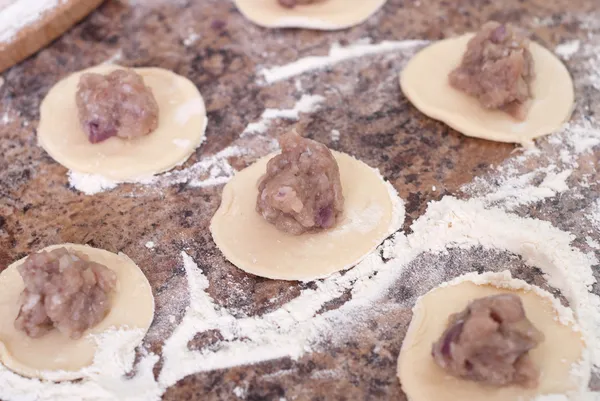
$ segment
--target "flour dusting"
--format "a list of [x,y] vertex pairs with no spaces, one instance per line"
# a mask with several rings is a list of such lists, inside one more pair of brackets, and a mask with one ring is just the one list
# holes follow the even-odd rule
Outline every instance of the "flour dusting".
[[587,215],[587,218],[592,224],[595,229],[600,232],[600,199],[598,199],[593,205],[589,215]]
[[206,113],[204,103],[201,98],[194,98],[179,106],[175,112],[175,120],[178,125],[183,126],[187,124],[192,117],[200,115],[204,115]]
[[224,184],[232,178],[235,172],[228,160],[230,158],[243,155],[247,152],[241,148],[233,146],[224,149],[216,154],[202,158],[201,160],[184,169],[171,171],[155,177],[150,184],[154,186],[163,187],[186,183],[191,187],[204,187]]
[[111,56],[102,62],[102,64],[114,64],[122,59],[123,55],[122,50],[120,49],[117,51]]
[[[463,190],[473,196],[483,196],[490,205],[503,206],[509,210],[522,205],[526,205],[545,200],[567,192],[569,188],[568,182],[573,172],[580,168],[579,163],[581,156],[592,152],[600,143],[600,126],[596,121],[585,118],[579,118],[571,121],[557,132],[538,142],[538,146],[543,146],[543,151],[538,148],[524,150],[522,154],[511,158],[496,167],[493,180],[488,177],[477,177],[470,183],[464,186]],[[526,166],[531,163],[535,163],[539,166],[533,171]],[[583,181],[580,185],[586,185]]]
[[194,44],[200,37],[200,35],[194,32],[190,32],[188,36],[182,40],[184,41],[183,42],[184,46],[188,47]]
[[99,175],[80,173],[73,171],[68,172],[69,185],[74,188],[87,195],[92,195],[113,189],[117,187],[119,183]]
[[600,145],[600,128],[597,122],[589,120],[584,120],[583,122],[577,123],[571,123],[566,126],[562,133],[558,138],[564,138],[576,154],[586,153],[591,151],[596,146]]
[[600,243],[589,236],[585,236],[587,237],[585,239],[588,246],[593,249],[600,249]]
[[247,390],[247,389],[240,387],[236,387],[233,389],[233,393],[238,397],[242,399],[246,398]]
[[337,43],[332,45],[327,56],[311,56],[303,58],[286,65],[268,68],[263,68],[259,72],[268,84],[291,78],[308,72],[325,68],[350,59],[371,55],[390,52],[408,50],[413,50],[430,42],[419,40],[393,41],[386,41],[376,44],[370,44],[371,40],[367,38],[345,47]]
[[242,137],[251,134],[258,134],[265,133],[273,120],[278,119],[292,120],[293,121],[298,120],[300,113],[308,113],[316,111],[319,105],[326,99],[319,95],[312,95],[304,94],[292,109],[266,109],[262,114],[258,122],[254,122],[249,124],[242,133]]
[[579,51],[581,44],[579,40],[574,40],[563,43],[555,48],[555,53],[564,59],[569,60],[573,55]]
[[[551,167],[520,175],[501,177],[501,183],[497,189],[484,198],[489,205],[502,203],[507,210],[512,209],[517,206],[536,202],[553,197],[569,189],[566,181],[572,173],[572,169],[567,169],[557,173],[555,172],[556,166],[549,166]],[[536,184],[535,181],[541,177],[543,177],[542,181]]]

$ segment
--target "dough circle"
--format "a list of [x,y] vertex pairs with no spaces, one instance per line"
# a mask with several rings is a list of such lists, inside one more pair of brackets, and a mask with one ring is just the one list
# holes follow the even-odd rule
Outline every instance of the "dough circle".
[[387,0],[330,0],[310,5],[300,5],[293,8],[287,8],[280,5],[277,0],[235,0],[236,6],[245,17],[257,25],[268,28],[302,28],[320,30],[339,30],[360,24],[366,20],[383,6]]
[[561,61],[551,52],[535,42],[531,42],[530,48],[535,64],[535,78],[532,85],[534,97],[527,118],[521,123],[505,112],[485,110],[476,99],[449,86],[448,74],[458,66],[467,48],[467,43],[475,34],[468,34],[460,37],[443,40],[427,47],[414,56],[400,75],[400,84],[403,92],[415,107],[428,116],[441,121],[464,135],[502,142],[517,143],[531,147],[533,139],[554,132],[570,119],[574,104],[574,89],[572,79],[568,71]]
[[[0,362],[9,369],[26,377],[45,378],[45,372],[64,371],[64,380],[73,380],[85,376],[80,370],[90,365],[93,361],[97,346],[93,338],[87,335],[75,341],[55,330],[39,338],[34,339],[15,329],[14,323],[19,311],[18,298],[25,286],[17,269],[25,260],[24,258],[12,264],[0,274]],[[141,329],[146,333],[152,322],[154,314],[154,300],[151,287],[146,277],[136,264],[124,254],[117,254],[83,245],[69,244],[49,246],[43,250],[50,250],[62,247],[85,254],[92,260],[102,264],[114,271],[117,275],[117,289],[113,295],[111,310],[104,320],[87,332],[90,334],[101,334],[113,329]]]
[[[550,301],[531,290],[519,290],[496,287],[492,284],[478,285],[470,281],[464,281],[436,288],[420,298],[413,310],[413,317],[404,340],[398,361],[398,374],[402,387],[409,401],[453,401],[458,400],[481,401],[527,401],[546,394],[565,394],[587,385],[581,378],[571,374],[572,366],[582,360],[584,345],[580,332],[569,326],[561,324],[557,319],[557,312]],[[436,365],[431,355],[432,344],[439,339],[446,326],[448,316],[463,310],[471,300],[492,295],[512,292],[520,296],[529,319],[545,336],[545,340],[529,353],[541,372],[539,388],[533,389],[526,389],[516,386],[498,388],[454,377],[448,374]]]
[[347,269],[355,265],[376,248],[383,240],[397,229],[394,216],[394,206],[390,188],[377,171],[349,155],[337,152],[332,152],[339,166],[342,188],[345,199],[345,211],[341,221],[333,229],[316,233],[307,233],[297,236],[284,233],[265,220],[255,209],[258,194],[257,181],[265,173],[267,163],[274,155],[262,158],[249,167],[237,173],[231,181],[224,187],[221,205],[212,219],[210,228],[214,241],[228,260],[242,270],[255,275],[273,279],[306,281],[325,277],[335,272]]
[[105,74],[124,67],[112,65],[102,65],[75,73],[55,84],[41,104],[38,138],[39,144],[59,163],[75,172],[99,175],[108,179],[118,181],[131,181],[148,177],[168,170],[185,162],[194,151],[202,143],[207,124],[206,110],[203,99],[197,88],[191,81],[168,70],[156,68],[137,68],[133,70],[142,76],[146,85],[150,87],[159,106],[159,124],[156,130],[145,136],[130,140],[112,137],[100,143],[94,144],[90,143],[79,122],[75,96],[80,76],[86,72]]

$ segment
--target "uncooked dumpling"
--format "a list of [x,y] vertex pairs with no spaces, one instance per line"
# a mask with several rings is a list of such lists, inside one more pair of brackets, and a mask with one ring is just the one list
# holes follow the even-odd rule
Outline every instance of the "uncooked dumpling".
[[326,0],[307,5],[298,5],[293,8],[286,8],[279,4],[278,0],[235,0],[237,7],[244,16],[258,25],[269,28],[302,28],[322,30],[338,30],[357,25],[365,21],[385,4],[386,0]]
[[39,144],[58,162],[73,171],[79,173],[98,175],[113,181],[133,181],[150,177],[155,174],[166,171],[185,162],[202,141],[207,124],[206,112],[204,102],[198,90],[191,81],[170,71],[157,68],[138,68],[133,70],[143,77],[145,84],[150,87],[159,107],[158,128],[146,136],[133,139],[123,139],[115,136],[99,143],[91,143],[81,127],[78,117],[75,92],[82,74],[88,72],[107,74],[122,67],[112,65],[103,65],[75,73],[57,83],[50,91],[42,103],[38,135]]
[[399,229],[402,217],[398,212],[400,201],[394,189],[384,181],[378,171],[346,154],[333,152],[339,166],[345,209],[341,219],[334,228],[325,231],[295,235],[285,233],[266,221],[255,209],[258,192],[257,181],[265,173],[267,163],[272,156],[265,157],[239,173],[224,187],[221,204],[211,222],[211,231],[215,242],[228,260],[239,268],[251,274],[274,279],[306,281],[325,277],[335,272],[347,269],[355,265],[376,248],[388,236]]
[[48,247],[43,250],[50,250],[62,247],[88,256],[90,260],[102,264],[115,272],[117,276],[117,286],[112,298],[111,308],[107,316],[79,339],[74,340],[55,329],[39,338],[32,338],[15,328],[14,323],[19,311],[19,297],[25,286],[17,268],[24,262],[25,258],[12,264],[0,274],[0,362],[10,369],[24,376],[42,378],[52,377],[54,381],[59,370],[60,380],[72,380],[84,376],[81,370],[92,363],[96,350],[96,343],[92,336],[102,334],[116,329],[141,330],[142,334],[146,332],[152,323],[154,314],[154,300],[151,288],[144,274],[135,263],[124,254],[117,254],[83,245],[65,244]]
[[533,99],[525,121],[519,121],[503,111],[486,109],[481,106],[478,100],[450,86],[448,76],[460,63],[469,41],[475,34],[469,34],[456,38],[446,39],[429,46],[414,56],[400,75],[400,83],[403,92],[415,107],[428,116],[441,121],[465,135],[503,142],[517,143],[531,147],[533,139],[556,131],[570,118],[574,104],[574,91],[572,79],[567,69],[555,55],[537,43],[531,41],[530,48],[535,64],[535,78],[532,84]]
[[[553,305],[551,295],[520,280],[512,279],[508,272],[500,273],[470,274],[434,289],[419,299],[413,310],[413,317],[404,340],[398,361],[398,374],[403,390],[411,401],[454,401],[458,400],[481,401],[530,401],[541,395],[556,394],[564,394],[586,388],[589,375],[580,376],[575,373],[583,362],[584,344],[581,334],[574,323],[562,324],[558,318],[559,313]],[[435,363],[431,355],[432,344],[438,340],[446,327],[448,316],[463,310],[471,300],[501,293],[514,293],[521,297],[528,318],[543,334],[546,339],[529,353],[533,362],[541,371],[539,386],[533,389],[528,389],[518,386],[495,387],[454,377],[447,373]]]

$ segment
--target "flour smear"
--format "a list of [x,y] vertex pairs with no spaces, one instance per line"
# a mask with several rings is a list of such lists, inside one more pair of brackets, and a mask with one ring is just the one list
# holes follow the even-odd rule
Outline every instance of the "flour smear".
[[303,58],[286,65],[267,68],[263,68],[259,71],[268,85],[276,82],[294,77],[308,72],[325,68],[350,59],[383,53],[414,50],[430,42],[419,40],[395,41],[386,41],[376,44],[372,44],[369,38],[367,38],[345,47],[337,43],[332,46],[328,55],[322,56],[311,56]]
[[[182,320],[165,342],[162,351],[162,365],[156,378],[152,373],[159,356],[143,353],[132,379],[123,379],[122,374],[130,370],[133,362],[130,351],[119,354],[120,363],[117,368],[106,360],[97,373],[78,383],[51,384],[22,378],[4,369],[0,368],[0,393],[8,401],[28,399],[39,400],[159,400],[167,388],[188,375],[286,357],[297,359],[313,351],[326,350],[327,344],[338,344],[344,336],[351,336],[357,321],[364,321],[375,316],[381,308],[396,309],[413,307],[408,300],[396,300],[387,296],[416,263],[420,281],[444,285],[439,272],[429,264],[421,265],[423,257],[440,258],[454,251],[491,251],[514,255],[529,266],[540,270],[549,286],[558,289],[570,307],[562,307],[557,300],[552,299],[561,322],[575,322],[581,330],[586,343],[586,351],[580,362],[572,367],[572,373],[583,382],[600,366],[600,298],[590,291],[596,281],[592,270],[599,262],[594,252],[587,253],[574,245],[579,236],[554,226],[551,222],[518,215],[522,208],[576,195],[588,184],[577,178],[581,160],[600,143],[600,127],[597,122],[584,117],[578,117],[559,132],[537,142],[538,148],[524,151],[463,188],[466,200],[448,196],[429,204],[425,213],[411,224],[409,233],[398,231],[354,268],[317,281],[303,289],[298,296],[277,309],[259,316],[245,316],[220,306],[210,297],[208,277],[196,261],[185,252],[180,254],[180,265],[185,270],[189,294],[189,304]],[[308,57],[286,66],[265,68],[261,73],[268,84],[354,58],[389,51],[415,51],[424,41],[372,43],[363,42],[344,48],[334,47],[327,56]],[[228,160],[233,157],[250,154],[241,140],[237,144],[184,169],[154,177],[151,185],[162,186],[180,182],[193,182],[197,185],[218,185],[227,182],[235,172]],[[322,99],[305,94],[292,109],[267,111],[244,130],[245,140],[259,140],[275,119],[296,119],[303,110],[314,111]],[[584,234],[590,243],[598,242],[600,235],[600,200],[585,209],[586,222],[597,231]],[[222,337],[215,346],[193,351],[187,347],[196,334],[215,331]],[[600,397],[583,386],[577,394],[543,396],[538,401],[596,400]],[[591,62],[596,56],[583,41],[579,52],[572,44],[562,50],[569,58],[586,57],[581,63]],[[575,78],[576,86],[588,85],[596,79],[597,69],[591,67]],[[349,300],[336,309],[323,308],[346,293],[350,294]],[[231,396],[246,397],[248,388],[236,385]],[[517,283],[505,277],[504,284],[513,286]],[[403,208],[398,206],[398,221],[404,214]],[[339,140],[338,133],[331,132],[332,140]],[[529,169],[530,165],[540,166],[534,172]]]

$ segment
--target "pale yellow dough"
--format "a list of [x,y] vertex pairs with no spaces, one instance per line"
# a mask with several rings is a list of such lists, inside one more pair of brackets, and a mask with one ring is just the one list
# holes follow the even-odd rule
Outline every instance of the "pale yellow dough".
[[0,274],[0,360],[7,368],[24,376],[43,378],[45,372],[65,371],[69,381],[78,377],[78,371],[92,363],[96,350],[96,343],[90,335],[101,334],[113,329],[140,329],[146,332],[152,323],[154,314],[154,300],[151,288],[144,274],[135,263],[124,254],[117,254],[83,245],[65,244],[48,247],[44,250],[50,250],[61,247],[80,252],[88,256],[91,260],[102,264],[114,271],[117,275],[117,288],[112,298],[111,310],[104,320],[84,334],[81,339],[73,340],[58,331],[54,330],[42,337],[34,339],[15,329],[14,323],[19,311],[18,297],[25,287],[17,268],[25,259],[15,262]]
[[280,5],[277,0],[235,0],[237,7],[244,16],[257,25],[269,28],[303,28],[321,30],[335,30],[344,29],[362,23],[382,7],[387,0],[329,0],[309,5],[300,5],[293,8],[287,8]]
[[114,181],[132,181],[149,177],[155,174],[166,171],[185,162],[202,141],[207,123],[205,105],[200,93],[191,81],[170,71],[157,68],[138,68],[133,70],[143,77],[145,84],[150,87],[159,106],[159,124],[156,130],[145,136],[133,139],[125,139],[113,137],[96,144],[90,143],[79,122],[75,96],[80,76],[86,72],[93,72],[107,74],[122,67],[111,65],[102,65],[75,73],[57,83],[50,91],[42,103],[38,135],[39,144],[59,163],[75,172],[99,175]]
[[[584,348],[584,344],[580,332],[569,326],[561,324],[557,319],[557,313],[549,300],[531,291],[503,289],[490,285],[478,285],[468,281],[434,289],[419,300],[413,311],[413,317],[404,340],[398,362],[398,374],[403,390],[410,401],[454,401],[458,400],[481,401],[526,401],[535,399],[538,395],[555,394],[565,394],[587,385],[584,378],[571,374],[572,367],[581,361]],[[528,317],[536,327],[544,333],[545,340],[530,352],[533,361],[541,370],[539,387],[535,389],[525,389],[517,386],[501,387],[488,386],[472,381],[464,380],[451,376],[436,365],[431,355],[432,344],[439,339],[446,326],[448,316],[463,310],[471,300],[496,294],[514,292],[521,297]]]
[[517,143],[531,147],[533,139],[556,131],[570,118],[574,104],[574,91],[572,79],[567,69],[555,55],[535,42],[531,42],[530,49],[534,59],[536,76],[532,86],[534,99],[525,121],[519,122],[505,112],[485,110],[476,99],[451,87],[447,75],[459,65],[468,43],[475,34],[468,34],[461,37],[443,40],[426,48],[413,57],[400,75],[400,82],[403,92],[416,108],[430,117],[441,121],[465,135],[501,142]]
[[239,268],[249,273],[268,278],[287,280],[313,280],[352,267],[377,247],[396,228],[393,223],[393,203],[389,188],[377,171],[347,154],[332,152],[339,165],[343,193],[345,198],[344,215],[335,228],[317,233],[308,233],[297,236],[284,233],[265,220],[255,209],[258,192],[257,181],[265,173],[267,163],[272,156],[265,157],[236,175],[224,188],[221,205],[212,219],[210,228],[215,242],[226,258]]

